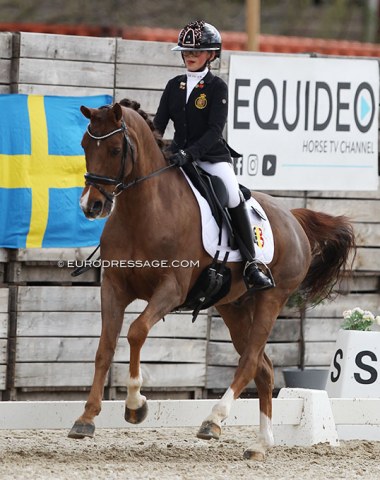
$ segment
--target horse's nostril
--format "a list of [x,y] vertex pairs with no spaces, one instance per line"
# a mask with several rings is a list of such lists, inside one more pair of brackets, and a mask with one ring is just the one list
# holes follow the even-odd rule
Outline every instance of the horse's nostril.
[[91,213],[94,214],[98,214],[102,211],[103,205],[103,203],[99,200],[94,202],[90,210]]

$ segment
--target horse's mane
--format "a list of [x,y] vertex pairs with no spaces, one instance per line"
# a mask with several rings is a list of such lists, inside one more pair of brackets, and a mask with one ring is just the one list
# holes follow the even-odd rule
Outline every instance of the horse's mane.
[[133,100],[127,99],[129,98],[125,98],[117,102],[121,105],[132,109],[136,111],[146,122],[153,134],[157,144],[161,150],[165,154],[164,149],[166,145],[161,135],[154,126],[153,122],[150,117],[145,111],[140,108],[140,103]]

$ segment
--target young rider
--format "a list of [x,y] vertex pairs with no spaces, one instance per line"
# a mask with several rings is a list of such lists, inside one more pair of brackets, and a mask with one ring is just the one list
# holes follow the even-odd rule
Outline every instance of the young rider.
[[179,33],[178,45],[171,50],[180,51],[187,70],[185,75],[177,76],[169,81],[162,95],[154,121],[155,128],[163,135],[169,121],[173,121],[175,133],[171,146],[170,162],[178,166],[182,166],[193,160],[206,172],[220,177],[226,186],[229,197],[228,206],[234,230],[240,237],[246,248],[241,252],[246,261],[244,276],[247,287],[258,290],[273,287],[272,281],[256,266],[255,258],[253,234],[245,202],[241,195],[238,182],[232,166],[231,152],[233,152],[223,138],[223,130],[227,121],[228,105],[228,87],[222,79],[212,74],[210,70],[210,63],[220,56],[222,43],[220,34],[215,27],[202,21],[188,23]]

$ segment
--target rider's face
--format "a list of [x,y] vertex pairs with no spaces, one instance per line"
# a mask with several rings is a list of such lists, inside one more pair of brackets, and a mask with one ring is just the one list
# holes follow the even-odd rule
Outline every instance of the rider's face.
[[213,52],[205,51],[183,51],[182,53],[185,64],[188,71],[192,71],[194,72],[199,70],[203,68],[207,61],[211,60],[215,55]]

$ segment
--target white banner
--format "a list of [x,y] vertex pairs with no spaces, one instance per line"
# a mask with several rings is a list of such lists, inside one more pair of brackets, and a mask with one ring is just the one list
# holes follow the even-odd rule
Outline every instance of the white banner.
[[243,158],[235,160],[235,169],[240,181],[252,189],[271,190],[378,190],[378,133],[379,69],[377,60],[241,55],[231,55],[229,75],[229,97],[228,142],[234,149],[243,154]]

